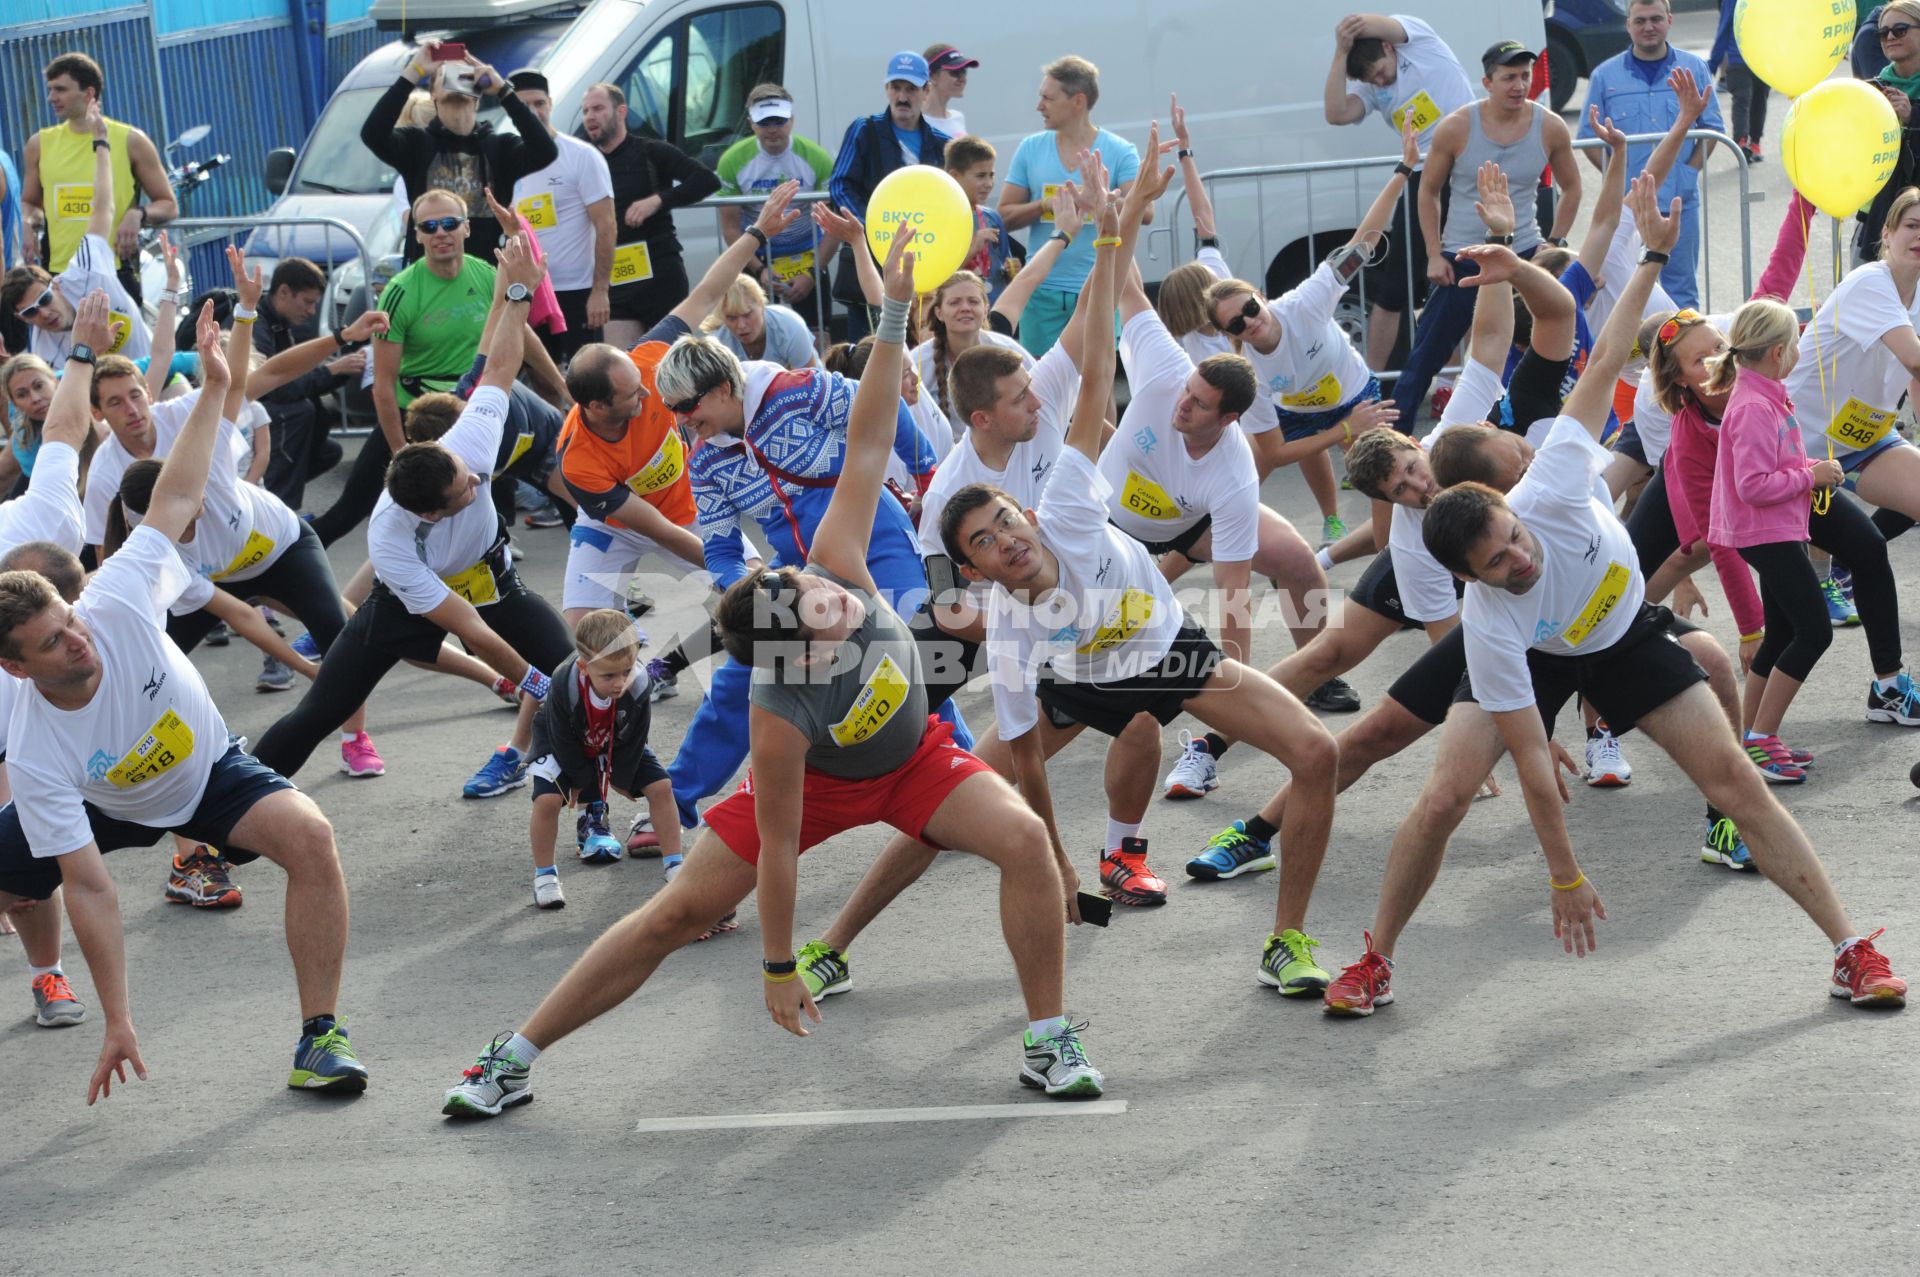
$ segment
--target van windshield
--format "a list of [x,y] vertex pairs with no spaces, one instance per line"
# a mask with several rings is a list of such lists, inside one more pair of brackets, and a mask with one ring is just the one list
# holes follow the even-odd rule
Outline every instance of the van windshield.
[[[369,194],[391,191],[397,172],[373,155],[361,141],[360,131],[372,109],[386,91],[382,86],[340,91],[331,99],[307,141],[293,189],[302,192]],[[496,130],[513,131],[496,99],[484,98],[477,119],[492,124]]]

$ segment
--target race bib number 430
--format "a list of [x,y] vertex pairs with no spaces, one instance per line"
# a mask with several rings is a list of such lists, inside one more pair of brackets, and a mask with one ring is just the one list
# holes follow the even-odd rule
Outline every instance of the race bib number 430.
[[834,740],[842,748],[865,742],[881,729],[908,699],[910,684],[906,675],[890,656],[883,656],[857,695],[847,714],[829,729]]
[[54,199],[53,216],[60,221],[86,221],[90,218],[93,193],[92,184],[57,184],[54,188]]
[[190,755],[194,744],[193,730],[170,708],[107,775],[108,781],[117,788],[131,788],[159,776]]

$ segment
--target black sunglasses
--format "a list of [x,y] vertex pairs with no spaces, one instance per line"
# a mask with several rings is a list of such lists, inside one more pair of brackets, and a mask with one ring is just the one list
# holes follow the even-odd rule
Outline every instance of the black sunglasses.
[[1901,38],[1915,29],[1916,24],[1908,23],[1902,23],[1889,26],[1879,27],[1879,39],[1883,41]]
[[707,395],[713,390],[718,388],[719,382],[715,382],[703,388],[690,397],[667,405],[670,411],[679,416],[689,416],[696,410]]
[[53,288],[50,284],[37,299],[17,312],[17,318],[24,320],[31,320],[39,313],[42,308],[49,307],[53,298]]
[[1262,304],[1258,298],[1249,296],[1243,306],[1240,314],[1223,325],[1224,331],[1230,335],[1237,336],[1243,334],[1249,322],[1261,312]]
[[417,228],[421,233],[430,234],[455,231],[466,222],[467,218],[454,216],[448,216],[440,218],[423,219],[417,223]]

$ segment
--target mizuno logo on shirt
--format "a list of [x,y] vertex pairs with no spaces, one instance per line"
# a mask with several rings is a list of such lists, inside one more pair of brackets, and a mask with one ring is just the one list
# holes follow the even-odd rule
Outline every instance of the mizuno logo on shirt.
[[142,690],[151,702],[156,699],[158,692],[164,685],[167,678],[167,674],[156,669],[150,673],[150,676]]
[[1597,558],[1597,553],[1601,543],[1600,538],[1596,536],[1590,539],[1590,544],[1584,555],[1585,562],[1594,563]]
[[1113,559],[1109,557],[1103,559],[1095,575],[1095,581],[1103,583],[1108,575],[1112,566]]

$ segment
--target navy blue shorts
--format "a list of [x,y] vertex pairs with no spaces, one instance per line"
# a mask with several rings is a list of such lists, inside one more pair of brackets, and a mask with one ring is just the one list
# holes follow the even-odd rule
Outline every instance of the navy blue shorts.
[[[90,803],[83,804],[94,839],[102,853],[133,847],[149,847],[170,831],[218,849],[234,864],[257,860],[257,854],[231,845],[231,832],[249,810],[268,795],[297,787],[230,741],[228,751],[214,764],[200,803],[187,819],[170,830],[105,815]],[[40,901],[49,898],[61,882],[60,857],[33,857],[12,802],[0,810],[0,892]]]
[[1383,391],[1377,377],[1370,376],[1365,387],[1350,400],[1334,409],[1314,412],[1295,412],[1276,406],[1276,414],[1285,440],[1290,442],[1309,437],[1338,426],[1360,403],[1381,400]]

